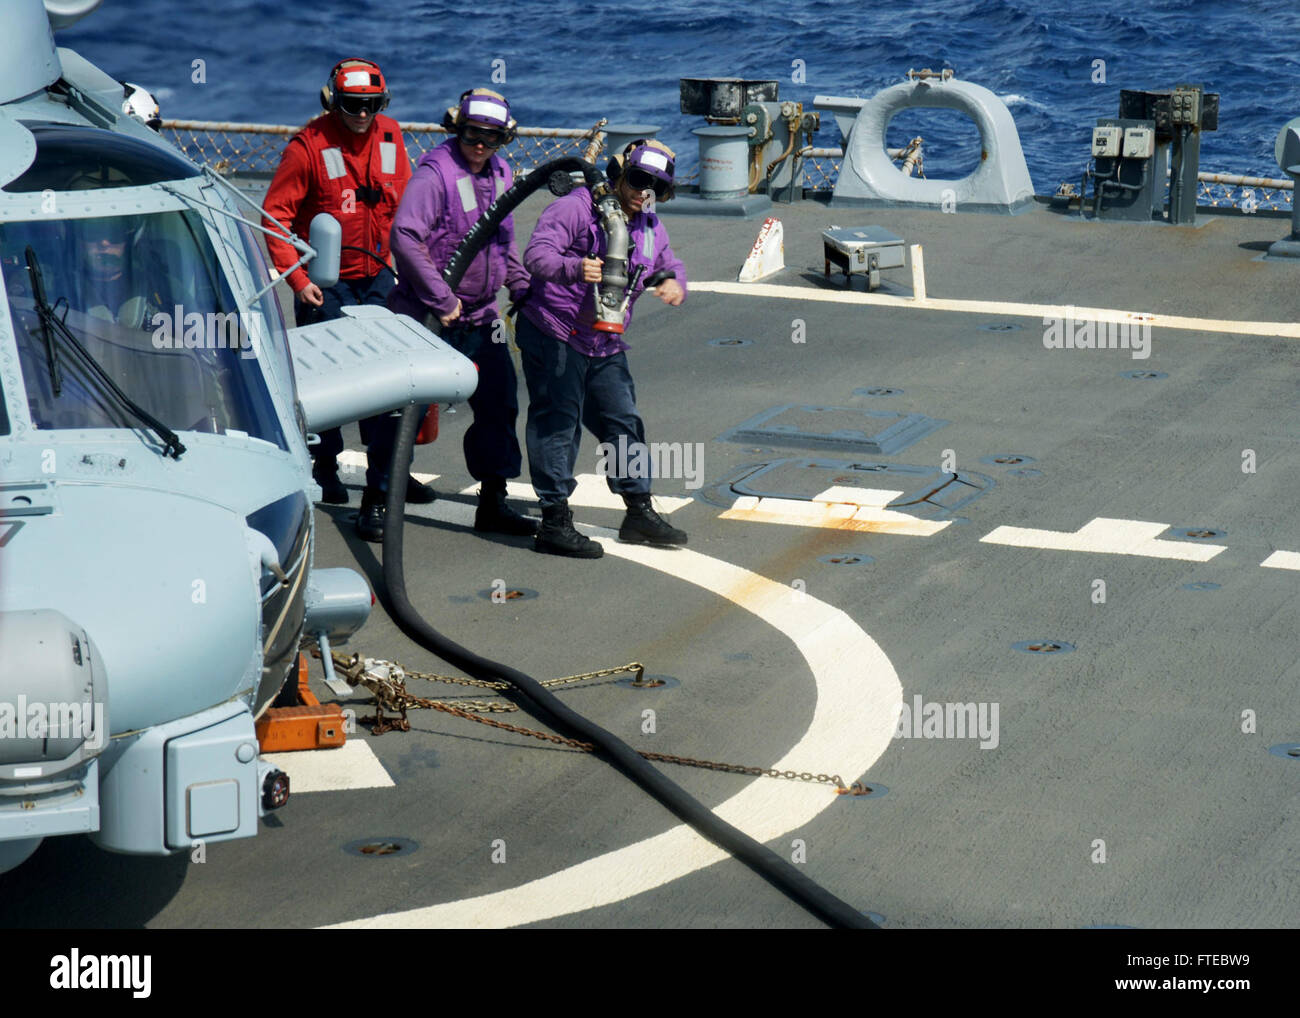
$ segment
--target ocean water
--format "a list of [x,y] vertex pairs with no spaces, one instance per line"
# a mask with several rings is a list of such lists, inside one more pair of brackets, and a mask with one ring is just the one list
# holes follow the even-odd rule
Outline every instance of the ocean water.
[[[682,169],[695,166],[697,145],[689,130],[704,122],[679,114],[679,77],[724,76],[777,79],[783,98],[811,104],[817,94],[867,97],[902,78],[909,67],[946,67],[1004,97],[1015,119],[1037,193],[1053,192],[1062,180],[1077,181],[1088,158],[1089,134],[1097,116],[1116,116],[1120,88],[1165,88],[1191,81],[1221,94],[1220,128],[1202,139],[1202,169],[1280,177],[1272,147],[1280,126],[1300,112],[1300,6],[1266,0],[1160,0],[1083,3],[1064,0],[887,0],[873,5],[811,0],[759,5],[743,0],[578,3],[573,0],[379,3],[372,0],[315,0],[309,5],[240,0],[193,7],[168,0],[105,0],[101,9],[57,38],[110,72],[153,90],[166,117],[300,124],[319,111],[318,92],[332,64],[345,56],[364,56],[383,65],[394,97],[388,113],[402,121],[437,121],[465,88],[484,85],[505,93],[521,125],[588,128],[598,117],[663,125],[660,137],[677,150]],[[906,113],[891,124],[890,145],[923,135],[929,176],[960,176],[979,158],[978,136],[972,123],[953,111]],[[833,118],[826,114],[815,144],[832,147],[841,143]]]

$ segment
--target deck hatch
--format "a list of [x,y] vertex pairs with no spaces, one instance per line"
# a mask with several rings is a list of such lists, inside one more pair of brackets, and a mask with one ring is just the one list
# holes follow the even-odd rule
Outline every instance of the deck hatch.
[[835,451],[876,455],[893,455],[950,423],[917,413],[906,413],[812,404],[785,404],[760,413],[720,436],[721,441],[828,449]]
[[996,485],[993,479],[984,475],[965,471],[950,473],[935,467],[862,461],[813,458],[789,458],[771,462],[730,483],[730,489],[735,495],[810,500],[831,488],[858,488],[904,492],[887,501],[886,507],[929,519],[947,519]]

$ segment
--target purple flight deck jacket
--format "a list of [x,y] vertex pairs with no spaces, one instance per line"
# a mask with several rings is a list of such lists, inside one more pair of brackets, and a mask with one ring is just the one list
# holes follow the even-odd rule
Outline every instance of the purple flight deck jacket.
[[[532,293],[521,312],[544,333],[564,341],[586,356],[608,357],[629,349],[621,335],[599,332],[590,327],[596,318],[592,284],[582,282],[581,259],[594,253],[602,259],[606,252],[606,237],[599,224],[588,190],[578,188],[551,203],[541,215],[524,253],[524,265],[533,276]],[[684,296],[688,287],[684,264],[672,251],[665,227],[655,213],[636,213],[629,221],[629,276],[636,265],[648,266],[631,296],[624,326],[630,324],[634,302],[644,290],[644,280],[659,270],[673,270]]]
[[473,175],[460,152],[454,137],[426,153],[418,163],[395,216],[391,232],[391,245],[400,280],[388,299],[389,309],[422,321],[430,310],[439,315],[451,312],[460,298],[463,310],[457,322],[469,325],[482,325],[500,317],[495,296],[504,282],[514,300],[527,290],[529,279],[516,250],[512,215],[505,218],[494,238],[474,257],[454,294],[442,279],[442,271],[459,242],[487,208],[512,182],[512,173],[503,159],[493,154],[482,173]]

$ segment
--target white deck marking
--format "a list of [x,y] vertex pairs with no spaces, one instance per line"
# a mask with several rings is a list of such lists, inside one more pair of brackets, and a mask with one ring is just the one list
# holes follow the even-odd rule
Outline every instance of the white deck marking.
[[[624,510],[625,506],[622,497],[609,491],[606,478],[596,474],[580,474],[575,477],[577,487],[568,500],[571,506]],[[653,500],[656,510],[662,515],[668,515],[693,501],[690,497],[655,495]],[[509,497],[529,502],[536,502],[536,496],[530,483],[507,481],[507,493]],[[480,486],[476,482],[458,492],[463,495],[476,495]]]
[[[605,477],[595,474],[580,474],[576,477],[577,487],[569,500],[571,506],[624,510],[625,506],[621,497],[609,491]],[[337,457],[341,467],[340,476],[346,482],[364,483],[364,472],[368,464],[365,451],[346,449]],[[666,516],[693,502],[693,498],[654,494],[653,499],[655,508],[662,515]],[[531,484],[510,480],[507,484],[508,497],[535,504],[536,496]],[[411,473],[415,479],[429,485],[442,475],[435,474]],[[476,495],[479,489],[478,481],[457,492],[462,495]],[[361,473],[349,468],[359,468]]]
[[932,536],[949,526],[951,521],[923,520],[905,513],[882,508],[903,492],[849,487],[832,487],[809,500],[746,496],[737,498],[732,507],[719,515],[720,519],[891,534],[907,536]]
[[1274,552],[1260,564],[1261,567],[1279,569],[1300,570],[1300,552],[1278,550]]
[[833,486],[812,497],[812,502],[850,504],[864,507],[883,508],[903,494],[901,491],[843,486]]
[[[358,450],[346,449],[338,454],[337,459],[340,465],[340,477],[345,483],[349,481],[364,484],[364,476],[368,463],[366,452]],[[440,475],[436,474],[412,473],[411,476],[422,483],[428,484],[437,479]],[[355,470],[359,467],[360,471]]]
[[1214,558],[1227,547],[1218,545],[1156,540],[1158,535],[1169,528],[1169,524],[1119,519],[1096,518],[1073,533],[1002,526],[981,538],[980,542],[1031,548],[1131,555],[1187,561],[1203,562]]
[[[616,542],[610,530],[582,525],[580,529],[600,540],[608,555],[627,559],[695,584],[743,607],[790,638],[807,662],[816,686],[816,702],[811,723],[794,747],[771,767],[801,771],[836,766],[846,781],[855,780],[881,757],[891,742],[903,695],[896,672],[881,648],[845,613],[806,594],[799,599],[790,587],[720,560],[687,549],[665,550]],[[526,924],[611,904],[655,888],[726,858],[727,854],[682,824],[664,833],[580,863],[524,885],[473,898],[337,924],[342,927],[383,928],[454,927],[501,927]],[[773,840],[811,821],[837,798],[828,787],[758,778],[715,809],[716,813],[760,841]],[[436,503],[421,510],[438,510]]]
[[1300,338],[1300,322],[1234,321],[1112,309],[927,297],[920,299],[885,294],[854,291],[837,291],[771,284],[740,284],[727,281],[691,282],[692,293],[709,292],[757,297],[956,312],[972,314],[1021,316],[1039,319],[1048,318],[1064,319],[1072,316],[1076,322],[1087,320],[1128,324],[1140,321],[1155,327],[1236,334]]
[[303,793],[357,789],[391,787],[395,784],[364,738],[351,738],[341,748],[265,754],[261,757],[289,775],[291,796]]

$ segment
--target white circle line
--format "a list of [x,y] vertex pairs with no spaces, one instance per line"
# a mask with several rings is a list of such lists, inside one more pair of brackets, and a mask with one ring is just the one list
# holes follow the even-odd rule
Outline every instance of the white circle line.
[[[691,582],[750,611],[790,638],[807,662],[814,679],[817,697],[812,720],[801,739],[773,767],[781,770],[814,771],[830,766],[844,767],[846,782],[867,771],[883,754],[892,740],[903,692],[892,663],[874,640],[840,609],[746,569],[687,549],[666,550],[616,542],[608,529],[582,527],[599,536],[608,553]],[[335,924],[328,928],[499,928],[527,924],[608,905],[655,888],[726,858],[727,854],[683,824],[662,833],[515,887],[471,898]],[[759,841],[771,841],[809,822],[835,800],[835,794],[825,787],[758,777],[714,811]],[[419,507],[418,515],[459,517],[447,507]]]

